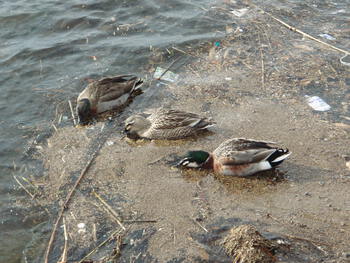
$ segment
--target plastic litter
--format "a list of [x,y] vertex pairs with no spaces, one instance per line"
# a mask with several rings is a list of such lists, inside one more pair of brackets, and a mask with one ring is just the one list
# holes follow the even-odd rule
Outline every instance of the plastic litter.
[[340,61],[343,65],[350,66],[350,54],[348,54],[344,55],[344,56],[340,58]]
[[249,9],[247,8],[243,8],[241,9],[231,10],[230,12],[236,16],[239,17],[241,17],[246,14]]
[[85,223],[79,223],[77,226],[79,230],[78,229],[78,233],[85,233],[86,232],[86,228],[84,227],[86,227]]
[[[163,80],[171,82],[176,82],[178,80],[179,76],[179,75],[173,72],[169,71],[167,71],[161,78],[161,80]],[[156,79],[158,79],[163,73],[166,69],[159,67],[157,67],[154,73],[153,77]]]
[[331,106],[326,103],[323,99],[317,96],[305,96],[308,104],[310,107],[317,111],[327,111],[331,109]]
[[328,34],[319,34],[319,36],[329,40],[333,40],[332,41],[336,40],[336,38]]
[[109,146],[111,146],[115,143],[112,141],[106,141],[106,144]]

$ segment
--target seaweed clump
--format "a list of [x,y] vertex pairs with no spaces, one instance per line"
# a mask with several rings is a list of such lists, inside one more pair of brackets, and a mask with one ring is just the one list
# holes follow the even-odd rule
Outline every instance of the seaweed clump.
[[233,263],[269,263],[276,262],[276,257],[273,255],[274,245],[271,241],[265,238],[258,232],[254,226],[250,225],[240,225],[242,226],[235,227],[231,229],[225,239],[224,239],[222,244],[224,248],[226,253],[233,258]]

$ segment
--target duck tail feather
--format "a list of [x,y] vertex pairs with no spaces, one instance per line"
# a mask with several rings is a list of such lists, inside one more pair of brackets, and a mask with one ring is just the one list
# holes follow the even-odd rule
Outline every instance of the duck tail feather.
[[287,149],[276,149],[276,151],[271,154],[271,155],[265,160],[269,162],[272,167],[278,166],[280,164],[292,153]]

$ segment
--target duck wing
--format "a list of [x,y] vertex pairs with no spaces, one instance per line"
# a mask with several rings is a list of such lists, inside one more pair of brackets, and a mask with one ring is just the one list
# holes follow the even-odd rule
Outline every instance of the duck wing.
[[251,139],[239,138],[234,138],[224,142],[213,152],[214,156],[219,159],[222,164],[227,165],[233,165],[253,163],[259,162],[268,158],[272,154],[276,151],[276,148],[269,146],[275,142],[261,141]]
[[206,117],[202,117],[196,114],[177,110],[169,110],[159,109],[148,118],[152,123],[153,129],[170,129],[182,127],[190,127],[196,129],[204,129],[214,124],[215,123]]
[[98,90],[99,94],[99,102],[105,102],[117,99],[125,94],[130,94],[142,84],[143,82],[141,79],[133,75],[123,75],[119,76],[103,78],[91,84],[95,85]]

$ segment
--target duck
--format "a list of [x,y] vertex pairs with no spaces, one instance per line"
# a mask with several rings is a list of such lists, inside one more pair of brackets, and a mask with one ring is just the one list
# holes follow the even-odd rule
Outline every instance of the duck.
[[141,138],[155,140],[171,140],[182,139],[186,137],[194,136],[212,126],[216,123],[210,119],[212,118],[203,117],[196,114],[184,111],[172,109],[166,109],[161,107],[151,111],[148,117],[142,116],[148,113],[133,115],[126,119],[124,129],[125,133],[129,138],[136,139]]
[[120,76],[106,77],[89,83],[87,87],[80,93],[77,99],[77,103],[76,110],[78,117],[78,123],[82,125],[88,124],[91,118],[99,114],[125,105],[129,98],[135,94],[135,91],[139,89],[143,82],[143,80],[133,75],[118,75]]
[[222,175],[243,177],[252,175],[262,171],[269,170],[276,167],[282,163],[291,153],[288,149],[284,149],[273,146],[270,146],[277,143],[266,141],[261,141],[252,139],[240,138],[233,138],[227,140],[222,143],[211,153],[202,150],[194,151],[189,151],[176,166],[191,168],[210,169],[217,173]]

